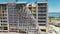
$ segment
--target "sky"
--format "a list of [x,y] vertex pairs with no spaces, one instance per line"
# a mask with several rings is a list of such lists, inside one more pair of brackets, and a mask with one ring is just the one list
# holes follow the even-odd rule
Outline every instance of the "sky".
[[[60,0],[48,0],[48,12],[60,12]],[[31,2],[35,2],[35,0],[20,0],[17,2],[27,2],[27,1]],[[5,0],[0,0],[0,2],[5,2]],[[7,0],[10,1],[16,1],[14,0]],[[38,0],[38,1],[39,1],[40,0]]]

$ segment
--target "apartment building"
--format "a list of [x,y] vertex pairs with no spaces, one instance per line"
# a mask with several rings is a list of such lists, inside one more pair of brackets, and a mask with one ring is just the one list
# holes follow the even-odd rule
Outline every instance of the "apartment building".
[[8,29],[8,13],[6,9],[6,4],[0,4],[0,32],[4,30],[5,31],[9,30]]
[[[33,28],[33,27],[31,27],[31,24],[29,25],[30,27],[27,26],[27,21],[30,23],[33,23],[28,21],[29,21],[31,21],[31,19],[29,21],[27,20],[26,19],[24,20],[24,19],[21,19],[21,16],[20,13],[22,13],[22,15],[24,15],[22,12],[20,12],[23,9],[23,7],[27,5],[27,2],[5,3],[4,1],[3,3],[0,3],[0,32],[20,32],[20,29],[25,30],[23,31],[25,33],[24,31],[27,29],[27,27],[31,29],[29,31],[31,30],[34,30],[35,27]],[[47,12],[48,12],[47,6],[48,7],[48,3],[47,2],[39,2],[37,4],[38,5],[38,11],[36,11],[36,6],[32,6],[33,4],[30,5],[29,3],[28,7],[31,12],[36,20],[36,18],[38,19],[38,22],[37,21],[38,24],[40,29],[41,29],[41,31],[47,32],[47,29],[49,29],[47,27],[48,24],[47,24]],[[24,27],[24,28],[22,27],[22,23],[24,26],[27,26],[27,27]],[[36,13],[36,12],[38,12]],[[25,16],[25,17],[27,17]],[[24,11],[24,10],[23,10]],[[28,11],[28,10],[27,10]],[[38,17],[38,18],[37,18]],[[25,20],[26,20],[26,21]],[[34,25],[33,25],[34,26]],[[23,28],[23,29],[22,28]],[[24,29],[25,28],[25,29]],[[31,28],[32,28],[32,29]]]
[[[0,32],[18,32],[22,33],[31,32],[31,31],[35,32],[35,28],[36,30],[34,23],[34,18],[31,12],[31,10],[30,12],[28,8],[26,8],[27,3],[26,2],[22,2],[12,3],[14,2],[10,3],[12,2],[8,3],[2,2],[4,3],[0,3]],[[28,12],[27,13],[27,11],[28,11]]]
[[[31,4],[28,6],[31,11],[33,15],[37,19],[37,17],[38,17],[38,25],[39,25],[39,27],[41,29],[41,31],[43,31],[43,32],[47,32],[48,28],[47,28],[48,23],[47,23],[47,12],[48,10],[47,11],[48,3],[47,2],[38,2],[37,4],[38,4],[38,9],[37,9],[38,11],[36,11],[36,8],[37,6],[35,6],[36,4],[33,3],[33,4]],[[37,16],[38,15],[38,16]]]
[[47,18],[48,10],[47,9],[48,5],[47,1],[46,3],[38,3],[38,25],[40,26],[41,30],[47,32],[47,28],[48,30],[47,25],[48,27]]

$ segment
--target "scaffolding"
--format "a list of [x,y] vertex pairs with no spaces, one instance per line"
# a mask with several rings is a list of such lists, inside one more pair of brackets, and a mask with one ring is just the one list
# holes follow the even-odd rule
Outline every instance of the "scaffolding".
[[[37,23],[38,19],[37,18],[34,18],[33,14],[31,13],[31,10],[27,6],[28,3],[26,5],[22,5],[21,7],[19,7],[17,5],[16,3],[8,3],[8,12],[9,14],[8,15],[10,15],[9,17],[12,17],[12,21],[9,22],[9,29],[10,29],[10,27],[15,27],[13,29],[16,29],[16,31],[20,32],[20,33],[25,33],[25,34],[33,33],[33,34],[41,34],[42,33],[39,28],[38,22]],[[13,23],[13,24],[11,23],[12,25],[10,25],[10,22],[16,22],[16,26],[11,26],[14,25],[15,23]],[[38,9],[36,8],[36,12]],[[37,4],[36,4],[37,5]],[[18,7],[18,8],[17,8]],[[38,16],[38,15],[37,15]],[[15,31],[15,30],[14,30]]]
[[[22,33],[23,31],[24,33],[29,34],[29,33],[40,34],[41,32],[38,25],[38,14],[37,14],[37,17],[35,18],[34,17],[33,14],[31,13],[31,10],[26,6],[22,5],[22,7],[19,7],[17,5],[16,3],[18,0],[16,0],[16,2],[9,2],[7,1],[8,3],[7,3],[7,9],[8,9],[8,19],[9,19],[9,23],[8,24],[9,24],[9,31],[12,31],[12,30],[17,32],[17,31],[19,32]],[[36,14],[38,10],[38,7],[37,4],[39,4],[37,3],[37,0],[36,0]],[[10,18],[11,18],[11,21],[10,21]],[[13,30],[13,29],[16,29],[16,30]],[[28,3],[26,4],[27,5]],[[18,8],[17,8],[18,7]],[[12,25],[11,25],[12,24]],[[15,25],[15,26],[14,25]],[[11,29],[11,30],[10,30]]]
[[[27,34],[29,34],[29,33],[34,33],[34,34],[37,34],[38,31],[38,29],[37,29],[37,24],[36,23],[37,23],[36,19],[34,18],[33,14],[31,12],[28,7],[23,5],[21,9],[18,9],[16,8],[17,7],[15,3],[8,3],[8,12],[10,16],[9,17],[12,16],[12,19],[13,21],[10,22],[17,22],[16,26],[14,26],[14,27],[16,27],[17,31],[21,33],[21,31]],[[10,25],[10,23],[9,23],[9,28],[10,26],[13,27],[13,26]],[[12,25],[14,25],[14,23]],[[15,20],[15,19],[17,19]],[[12,13],[11,12],[12,12]],[[11,14],[10,13],[11,13]],[[16,17],[16,18],[15,17]]]

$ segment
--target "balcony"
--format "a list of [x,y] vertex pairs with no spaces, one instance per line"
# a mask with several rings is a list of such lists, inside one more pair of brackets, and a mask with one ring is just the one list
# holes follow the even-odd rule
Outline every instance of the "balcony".
[[46,21],[46,19],[37,19],[40,21]]

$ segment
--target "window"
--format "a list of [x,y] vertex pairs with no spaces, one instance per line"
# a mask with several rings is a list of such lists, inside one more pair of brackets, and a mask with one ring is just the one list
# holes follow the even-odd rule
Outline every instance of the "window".
[[2,10],[6,10],[6,6],[2,6]]
[[0,25],[7,26],[7,24],[6,24],[2,24]]
[[6,27],[4,27],[4,30],[8,30],[8,28]]
[[47,3],[39,3],[38,6],[47,6]]
[[46,14],[38,14],[38,16],[46,16]]
[[3,16],[7,16],[7,14],[3,14]]
[[6,4],[2,4],[2,10],[6,10]]
[[2,22],[6,22],[8,21],[4,21]]
[[38,11],[44,11],[42,12],[46,11],[47,8],[45,7],[38,7]]
[[38,12],[45,13],[46,13],[46,11],[38,10]]
[[47,19],[45,17],[41,18],[42,17],[38,17],[38,19]]
[[40,22],[44,23],[47,21],[38,21],[38,22],[42,23]]
[[32,7],[27,7],[31,10],[32,10]]
[[3,17],[3,19],[8,19],[5,17]]
[[28,5],[31,6],[33,5]]
[[1,12],[4,13],[4,11]]
[[1,20],[1,22],[2,22],[2,21]]
[[7,11],[2,11],[2,13],[7,13]]
[[46,32],[46,29],[41,29],[41,31]]
[[8,22],[6,21],[0,21],[3,22]]

